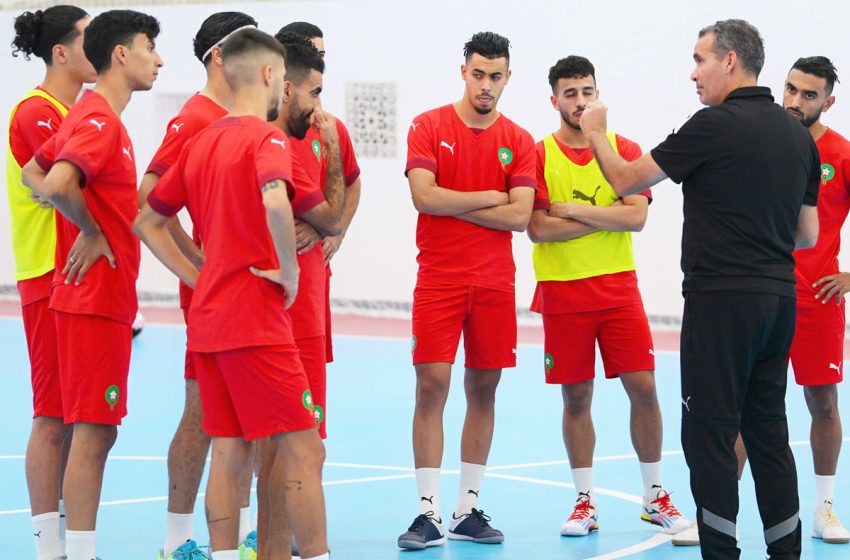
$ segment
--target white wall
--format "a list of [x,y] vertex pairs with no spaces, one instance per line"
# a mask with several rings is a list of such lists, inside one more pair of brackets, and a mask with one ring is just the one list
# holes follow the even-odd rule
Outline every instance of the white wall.
[[[324,98],[325,106],[345,119],[345,84],[351,82],[396,81],[399,155],[393,160],[360,158],[364,191],[361,206],[342,249],[334,261],[334,294],[338,298],[410,301],[415,275],[415,217],[403,172],[407,126],[414,114],[458,99],[463,88],[459,75],[462,45],[476,31],[493,29],[512,40],[512,78],[499,107],[538,139],[558,126],[558,117],[548,103],[547,69],[558,59],[569,54],[583,54],[596,64],[599,89],[608,107],[611,128],[639,142],[648,151],[699,106],[689,75],[692,68],[691,52],[699,29],[719,19],[738,17],[754,22],[765,38],[767,58],[761,81],[779,95],[786,72],[796,57],[827,54],[850,84],[850,61],[845,28],[850,15],[850,4],[837,0],[819,2],[815,11],[798,2],[725,0],[703,3],[650,0],[635,2],[604,0],[581,4],[562,0],[474,3],[444,1],[352,0],[134,7],[159,17],[163,31],[157,43],[166,63],[152,92],[136,94],[124,115],[141,167],[146,164],[161,138],[168,115],[156,115],[155,93],[190,94],[203,84],[203,69],[191,53],[191,40],[202,20],[213,11],[236,9],[252,14],[270,33],[292,20],[309,20],[324,28],[328,53]],[[670,182],[657,186],[646,229],[634,237],[641,286],[649,313],[677,316],[681,314],[680,279],[681,191]],[[28,86],[37,84],[42,74],[41,62],[13,59],[6,49],[0,56],[7,87],[0,89],[0,106],[10,108]],[[534,286],[528,239],[515,235],[518,305],[529,303]],[[138,289],[157,292],[174,292],[176,281],[146,252]],[[0,201],[0,285],[12,283],[6,197]],[[850,113],[840,85],[835,89],[839,101],[824,121],[850,136]],[[3,12],[0,45],[8,45],[12,38],[12,12]]]

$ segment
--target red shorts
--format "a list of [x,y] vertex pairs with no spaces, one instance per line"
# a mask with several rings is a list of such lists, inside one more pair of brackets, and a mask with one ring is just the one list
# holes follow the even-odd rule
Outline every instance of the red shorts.
[[545,340],[544,347],[544,366],[547,384],[570,384],[592,380],[595,375],[595,352],[597,340],[604,364],[606,378],[616,378],[621,374],[642,371],[655,371],[653,343],[646,314],[642,303],[595,311],[559,314],[543,314]]
[[808,386],[837,384],[843,380],[843,350],[845,327],[845,312],[843,303],[838,305],[831,301],[826,304],[817,303],[797,306],[796,330],[790,351],[790,359],[798,385]]
[[[197,380],[197,375],[194,363],[194,353],[188,349],[188,342],[184,359],[184,379],[188,379]],[[182,308],[185,323],[187,326],[187,331],[188,333],[189,310],[187,306],[186,308]]]
[[212,353],[196,352],[194,356],[203,414],[202,427],[207,434],[213,437],[243,437],[249,441],[277,434],[316,428],[311,392],[296,346],[291,345],[249,347]]
[[49,308],[49,284],[52,279],[53,271],[41,277],[19,281],[17,286],[22,294],[39,288],[38,284],[46,282],[48,286],[44,297],[22,305],[22,315],[30,362],[33,394],[33,417],[63,417],[62,397],[60,381],[55,320]]
[[330,363],[333,362],[333,351],[332,332],[331,317],[330,294],[330,280],[332,273],[329,265],[326,265],[325,309],[326,317],[325,325],[326,325],[325,339],[326,347],[326,363]]
[[306,373],[313,401],[315,418],[317,422],[320,437],[325,440],[327,436],[326,427],[327,399],[327,371],[325,357],[326,346],[325,337],[320,335],[296,340],[301,362]]
[[460,336],[463,331],[466,368],[483,369],[497,369],[515,366],[517,333],[515,298],[514,293],[473,286],[427,284],[415,287],[412,317],[413,345],[413,363],[445,362],[454,363]]
[[114,425],[120,425],[122,419],[127,413],[127,386],[132,344],[132,325],[97,316],[66,313],[54,310],[58,347],[58,359],[62,392],[62,399],[65,424],[81,422]]

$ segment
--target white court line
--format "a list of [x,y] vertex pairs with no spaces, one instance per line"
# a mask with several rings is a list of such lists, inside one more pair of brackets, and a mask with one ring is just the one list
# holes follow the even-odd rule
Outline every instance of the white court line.
[[639,553],[666,543],[672,539],[672,536],[662,533],[658,533],[645,541],[629,547],[601,555],[592,557],[586,560],[611,560],[628,556]]

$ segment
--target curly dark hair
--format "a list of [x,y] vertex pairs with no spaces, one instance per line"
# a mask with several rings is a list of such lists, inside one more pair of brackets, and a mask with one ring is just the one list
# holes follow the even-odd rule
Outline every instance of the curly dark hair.
[[285,48],[286,79],[297,85],[303,82],[313,69],[323,74],[325,67],[324,60],[309,38],[299,33],[286,31],[284,27],[274,36]]
[[208,54],[206,59],[202,59],[205,53],[213,47],[220,44],[225,37],[236,30],[249,25],[257,27],[258,25],[255,19],[249,15],[243,13],[230,11],[214,13],[205,19],[193,40],[193,51],[196,58],[206,65],[212,57]]
[[587,58],[575,55],[571,55],[557,61],[555,65],[550,68],[548,76],[550,86],[554,93],[558,80],[564,78],[582,78],[588,76],[593,77],[595,83],[596,79],[594,66]]
[[69,45],[81,32],[75,27],[78,21],[88,16],[87,12],[78,7],[69,5],[56,5],[46,9],[33,12],[27,11],[16,17],[14,22],[15,36],[11,44],[13,48],[12,55],[16,57],[18,53],[23,53],[26,60],[32,55],[39,57],[48,65],[52,64],[52,49],[56,44]]

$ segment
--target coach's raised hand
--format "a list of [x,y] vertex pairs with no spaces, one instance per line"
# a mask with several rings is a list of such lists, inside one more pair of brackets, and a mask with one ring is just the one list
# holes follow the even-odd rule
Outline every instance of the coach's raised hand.
[[589,101],[580,118],[580,125],[583,132],[588,135],[594,132],[606,133],[607,127],[607,107],[600,101]]

